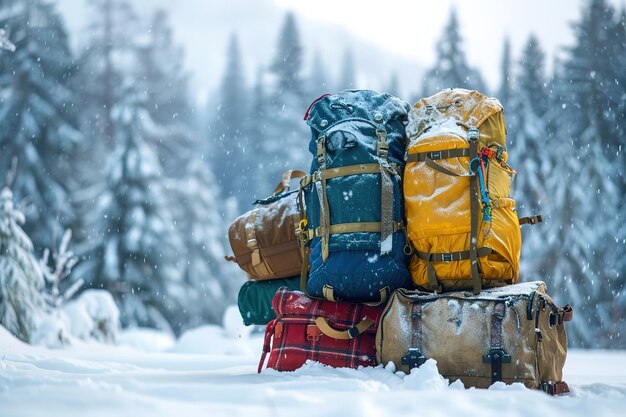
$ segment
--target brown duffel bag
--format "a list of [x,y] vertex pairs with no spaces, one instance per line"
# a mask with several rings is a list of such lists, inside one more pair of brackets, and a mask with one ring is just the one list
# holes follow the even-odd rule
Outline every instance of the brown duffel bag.
[[407,373],[431,358],[436,360],[439,372],[452,381],[460,379],[466,387],[486,388],[498,381],[506,383],[522,382],[527,387],[541,389],[551,394],[560,394],[569,391],[566,383],[562,381],[562,373],[567,351],[567,340],[564,322],[571,320],[573,311],[570,305],[559,309],[547,294],[545,284],[538,281],[484,290],[477,295],[467,292],[454,292],[437,294],[400,289],[394,292],[383,313],[376,337],[377,358],[382,365],[392,361],[398,369]]
[[289,182],[293,179],[305,176],[305,172],[298,170],[291,170],[286,172],[270,197],[266,199],[257,201],[254,209],[238,217],[231,225],[229,229],[229,241],[235,257],[226,257],[227,260],[234,261],[247,273],[250,279],[263,280],[291,277],[301,274],[302,258],[296,233],[301,217],[296,201],[297,191],[289,192]]

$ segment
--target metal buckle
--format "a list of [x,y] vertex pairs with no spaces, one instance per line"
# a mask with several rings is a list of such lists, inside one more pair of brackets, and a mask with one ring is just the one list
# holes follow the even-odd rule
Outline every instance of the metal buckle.
[[454,259],[453,258],[451,253],[447,253],[442,255],[442,261],[445,262],[450,262]]

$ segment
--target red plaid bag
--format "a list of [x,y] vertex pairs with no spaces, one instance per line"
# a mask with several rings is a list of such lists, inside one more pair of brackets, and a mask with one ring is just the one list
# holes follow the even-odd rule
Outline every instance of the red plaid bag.
[[375,347],[375,339],[376,331],[384,306],[372,306],[343,302],[334,302],[309,298],[301,292],[281,288],[275,294],[272,303],[277,318],[267,324],[262,356],[258,368],[259,374],[263,367],[267,353],[270,353],[267,367],[280,371],[292,371],[300,367],[309,359],[330,366],[356,368],[360,366],[377,366]]

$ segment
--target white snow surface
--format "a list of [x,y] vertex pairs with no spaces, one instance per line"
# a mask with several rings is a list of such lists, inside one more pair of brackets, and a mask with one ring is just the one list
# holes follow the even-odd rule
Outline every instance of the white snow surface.
[[518,384],[506,385],[499,383],[487,390],[466,389],[458,382],[451,384],[438,374],[435,361],[430,360],[409,375],[395,371],[393,364],[356,370],[330,368],[311,361],[294,372],[282,373],[266,369],[259,376],[256,371],[262,345],[262,334],[245,331],[238,333],[230,320],[224,320],[225,327],[207,326],[189,331],[177,341],[165,334],[143,329],[124,331],[118,340],[119,346],[90,343],[74,344],[65,350],[55,350],[23,344],[0,326],[0,417],[41,416],[51,417],[86,416],[120,417],[159,416],[260,416],[339,416],[346,417],[479,415],[483,417],[527,417],[533,415],[580,417],[621,415],[626,406],[626,351],[570,351],[563,376],[570,386],[572,393],[559,397],[551,397]]

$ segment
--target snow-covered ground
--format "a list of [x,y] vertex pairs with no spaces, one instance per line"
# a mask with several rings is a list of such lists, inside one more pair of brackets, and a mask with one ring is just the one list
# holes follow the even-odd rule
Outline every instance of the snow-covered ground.
[[0,417],[34,416],[57,417],[83,416],[130,417],[283,416],[294,417],[317,416],[367,417],[372,416],[435,416],[526,417],[535,415],[581,417],[623,415],[626,405],[626,351],[570,351],[564,377],[572,391],[569,395],[555,398],[525,388],[518,384],[510,386],[496,385],[488,390],[465,389],[458,383],[450,385],[436,371],[436,364],[431,360],[410,375],[395,374],[392,368],[332,369],[313,362],[290,374],[265,369],[260,376],[256,371],[262,344],[261,334],[249,334],[249,329],[206,326],[186,333],[177,341],[166,335],[147,330],[126,331],[119,337],[118,346],[76,342],[68,349],[54,350],[22,344],[0,326]]

